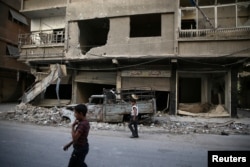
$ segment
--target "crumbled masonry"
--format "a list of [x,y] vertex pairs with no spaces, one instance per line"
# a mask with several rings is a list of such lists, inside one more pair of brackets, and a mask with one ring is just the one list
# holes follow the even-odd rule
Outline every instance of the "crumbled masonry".
[[[230,135],[237,134],[246,135],[250,135],[250,124],[242,123],[236,123],[232,120],[224,123],[212,123],[197,121],[193,122],[185,121],[171,121],[170,116],[166,114],[157,113],[152,120],[139,125],[138,129],[140,133],[150,133],[155,134],[159,133],[174,134],[207,134]],[[39,125],[52,126],[61,126],[70,127],[70,119],[62,116],[63,114],[60,109],[56,107],[50,108],[46,108],[33,106],[29,104],[24,104],[20,103],[22,104],[17,105],[13,111],[3,112],[0,115],[0,119],[4,120],[8,120],[21,122],[26,123],[31,123]],[[127,122],[121,123],[111,124],[107,123],[95,122],[91,122],[91,130],[101,130],[124,131],[128,131]]]

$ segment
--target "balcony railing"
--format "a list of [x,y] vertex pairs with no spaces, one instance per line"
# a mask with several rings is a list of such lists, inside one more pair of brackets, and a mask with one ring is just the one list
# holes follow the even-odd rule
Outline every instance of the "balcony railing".
[[180,30],[179,33],[179,40],[221,40],[240,39],[250,39],[250,27],[246,27],[244,28],[225,28],[211,29],[193,30]]
[[41,31],[43,32],[29,33],[23,34],[19,34],[18,38],[19,40],[19,47],[23,46],[24,45],[32,45],[39,46],[37,45],[43,46],[48,45],[59,44],[63,44],[65,40],[65,36],[64,31],[54,31],[56,32],[48,31]]

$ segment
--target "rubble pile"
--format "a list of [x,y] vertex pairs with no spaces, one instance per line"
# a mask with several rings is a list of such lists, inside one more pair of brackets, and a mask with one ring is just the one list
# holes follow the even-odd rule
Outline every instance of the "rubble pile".
[[22,103],[18,105],[17,105],[13,111],[6,112],[1,114],[1,117],[8,120],[12,120],[20,122],[27,122],[36,124],[41,125],[55,125],[53,126],[62,125],[67,125],[69,122],[69,120],[65,118],[63,118],[61,113],[59,109],[57,107],[49,108],[38,107],[27,104]]
[[234,123],[236,122],[231,120],[224,123],[217,123],[197,122],[179,122],[171,121],[167,122],[163,121],[163,122],[156,121],[156,123],[151,125],[150,127],[155,126],[160,128],[162,132],[176,134],[192,134],[196,133],[201,134],[213,134],[226,135],[237,134],[250,135],[250,124]]
[[[160,116],[156,114],[156,115],[151,122],[144,123],[139,124],[138,129],[140,133],[149,133],[153,134],[155,133],[178,134],[211,134],[228,135],[237,134],[250,135],[250,124],[235,123],[237,122],[231,120],[221,123],[210,123],[203,121],[196,122],[184,121],[173,121],[169,115]],[[63,116],[63,113],[60,108],[55,107],[51,108],[46,108],[33,106],[29,104],[18,104],[13,111],[4,112],[0,114],[0,118],[2,119],[28,123],[32,123],[40,125],[53,126],[61,126],[70,127],[71,120]],[[91,130],[97,131],[100,130],[123,131],[129,131],[127,122],[114,124],[98,122],[90,122],[91,126]]]

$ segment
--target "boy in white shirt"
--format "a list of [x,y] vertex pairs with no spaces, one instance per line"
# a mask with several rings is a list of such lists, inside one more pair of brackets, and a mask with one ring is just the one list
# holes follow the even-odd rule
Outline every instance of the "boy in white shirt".
[[136,103],[136,101],[133,97],[131,100],[132,109],[131,112],[131,116],[130,121],[128,126],[130,130],[132,133],[131,139],[132,138],[136,138],[140,137],[138,135],[138,113],[139,115],[138,107]]

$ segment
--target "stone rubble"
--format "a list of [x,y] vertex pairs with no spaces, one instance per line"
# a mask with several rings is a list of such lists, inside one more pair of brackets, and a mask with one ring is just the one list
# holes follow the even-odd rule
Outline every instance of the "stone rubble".
[[[237,134],[246,135],[250,135],[250,123],[237,123],[233,121],[228,124],[214,123],[202,121],[173,121],[169,115],[165,114],[157,113],[153,119],[149,121],[139,124],[138,129],[140,133],[149,133],[156,134],[154,133],[179,134],[207,134],[230,135]],[[5,120],[9,120],[21,122],[26,123],[31,123],[39,125],[52,126],[61,126],[70,127],[70,119],[62,116],[63,114],[60,108],[55,107],[49,108],[45,108],[41,107],[33,106],[29,104],[24,104],[20,103],[22,104],[17,105],[13,111],[4,112],[0,112],[0,119]],[[94,122],[90,122],[91,130],[97,131],[100,130],[123,131],[129,131],[127,122],[119,123],[110,123]]]
[[53,126],[62,125],[67,125],[69,121],[65,118],[62,118],[60,111],[60,109],[56,107],[50,108],[46,108],[33,106],[29,104],[27,104],[21,103],[15,107],[14,111],[3,112],[0,116],[2,118],[8,120],[12,120],[25,123],[25,122],[32,123],[40,125],[55,125]]

